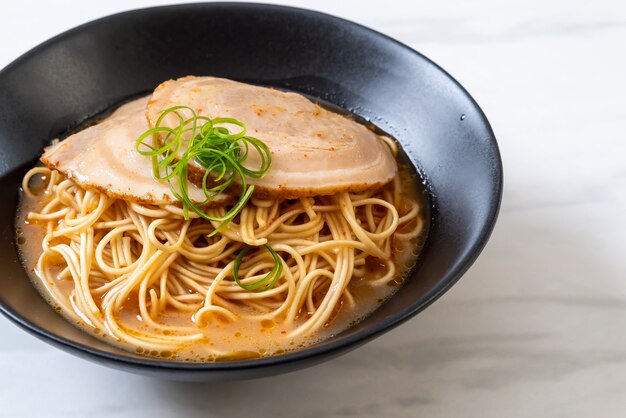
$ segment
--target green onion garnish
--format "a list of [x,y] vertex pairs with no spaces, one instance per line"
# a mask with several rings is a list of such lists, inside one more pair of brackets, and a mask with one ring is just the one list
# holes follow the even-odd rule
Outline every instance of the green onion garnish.
[[[244,123],[234,118],[209,118],[197,115],[194,110],[186,106],[175,106],[165,110],[158,118],[155,127],[144,132],[136,141],[136,149],[139,154],[151,157],[154,177],[158,180],[168,181],[172,193],[183,205],[184,215],[187,220],[189,208],[204,219],[222,223],[207,236],[216,234],[241,211],[252,195],[255,186],[247,184],[246,177],[260,178],[269,170],[271,163],[271,153],[266,144],[256,138],[246,135],[246,127]],[[253,247],[246,245],[234,260],[233,275],[237,284],[245,290],[259,292],[272,288],[282,273],[283,267],[281,258],[268,244],[263,245],[271,254],[275,262],[274,267],[263,279],[251,284],[242,284],[238,274],[243,258]],[[233,184],[237,178],[241,184],[241,192],[238,200],[226,214],[220,217],[213,217],[206,214],[201,208]],[[206,199],[198,204],[191,201],[188,194],[188,165],[194,161],[205,169],[201,186]],[[249,169],[243,166],[249,155],[251,146],[258,153],[261,162],[258,170]],[[176,115],[179,124],[173,128],[162,125],[164,118],[170,114]],[[222,124],[230,124],[242,128],[239,132],[233,133]],[[186,118],[180,114],[179,110],[188,110],[193,116]],[[145,141],[149,138],[153,138],[151,144]],[[187,149],[181,153],[184,145]],[[209,182],[216,184],[209,187]]]
[[244,256],[254,247],[247,245],[245,246],[235,259],[232,270],[235,282],[243,289],[254,292],[259,292],[270,289],[272,288],[282,273],[283,267],[282,261],[280,257],[269,245],[265,244],[264,246],[271,254],[275,263],[274,267],[262,279],[250,284],[243,284],[239,276],[239,270]]
[[[142,155],[152,157],[153,176],[159,180],[168,181],[172,193],[183,205],[184,215],[187,220],[189,208],[204,219],[221,223],[209,236],[216,234],[240,212],[252,195],[255,186],[247,184],[246,177],[260,178],[269,170],[271,163],[271,152],[265,143],[246,134],[246,125],[237,119],[229,118],[210,118],[197,115],[194,110],[186,106],[174,106],[163,111],[153,128],[146,131],[136,141],[136,150]],[[223,216],[215,217],[207,215],[201,208],[233,184],[237,179],[242,186],[238,201]],[[205,169],[201,186],[206,199],[199,203],[192,202],[188,194],[188,165],[194,161]],[[251,147],[257,152],[260,158],[260,166],[256,171],[242,166],[248,157]],[[163,120],[167,115],[174,115],[178,120],[178,126],[174,127],[162,126]],[[236,125],[242,129],[238,132],[231,132],[224,124]],[[193,116],[185,117],[181,114],[181,110],[189,111]],[[148,138],[152,138],[152,143],[145,142]]]

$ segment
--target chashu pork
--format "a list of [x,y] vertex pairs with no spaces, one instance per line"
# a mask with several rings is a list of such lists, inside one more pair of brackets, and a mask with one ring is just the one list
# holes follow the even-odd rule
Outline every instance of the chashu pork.
[[[146,116],[152,128],[163,111],[173,106],[182,105],[192,108],[197,114],[211,118],[228,117],[240,120],[247,126],[247,134],[265,142],[272,154],[272,166],[263,178],[248,180],[250,184],[255,184],[255,196],[275,198],[292,198],[304,196],[325,195],[346,191],[356,192],[379,187],[393,179],[397,172],[397,164],[388,146],[378,135],[350,119],[326,110],[301,95],[242,83],[220,78],[187,76],[180,79],[167,81],[158,86],[148,102]],[[200,165],[191,164],[189,169],[191,179],[202,179],[203,170]],[[260,165],[258,155],[251,153],[245,164],[248,168],[256,168]],[[172,115],[171,119],[165,118],[161,123],[173,127],[179,123]]]
[[[167,182],[155,180],[152,175],[152,164],[150,158],[139,154],[135,147],[135,140],[149,128],[145,115],[148,96],[125,104],[103,121],[78,132],[61,141],[46,148],[40,160],[49,168],[57,170],[83,187],[104,192],[109,196],[141,203],[158,205],[179,202],[172,194]],[[204,193],[197,187],[189,185],[188,194],[192,201],[199,202],[204,201]],[[211,206],[223,205],[233,201],[232,197],[221,194],[209,202]]]

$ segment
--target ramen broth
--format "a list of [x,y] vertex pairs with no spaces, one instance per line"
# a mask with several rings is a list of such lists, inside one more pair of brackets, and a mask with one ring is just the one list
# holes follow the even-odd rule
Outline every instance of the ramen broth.
[[[308,314],[304,305],[297,321],[288,326],[269,320],[256,321],[242,319],[231,323],[215,318],[199,330],[205,335],[202,340],[180,346],[178,350],[148,351],[116,338],[105,329],[94,328],[86,324],[85,318],[80,318],[71,307],[73,303],[71,294],[75,284],[70,276],[46,282],[38,273],[36,266],[42,251],[41,243],[46,230],[39,222],[26,221],[27,212],[41,209],[41,198],[22,195],[16,225],[19,253],[32,282],[44,298],[69,321],[96,337],[130,351],[149,356],[193,362],[209,362],[217,360],[255,358],[276,355],[308,346],[340,333],[364,318],[393,295],[405,279],[415,262],[423,244],[427,230],[428,212],[425,192],[418,176],[410,171],[408,163],[401,163],[399,174],[405,199],[418,201],[420,205],[420,218],[414,221],[424,223],[421,234],[404,246],[393,248],[393,257],[397,267],[396,278],[387,285],[373,286],[365,283],[362,278],[353,278],[348,285],[356,303],[354,308],[349,308],[340,303],[324,327],[310,335],[294,336],[288,335]],[[132,293],[118,315],[120,322],[132,329],[149,329],[142,322],[135,297]],[[195,326],[189,313],[181,313],[170,309],[160,316],[160,323],[176,326]],[[375,258],[369,257],[366,264],[366,274],[371,277],[380,273],[381,267]],[[50,295],[53,287],[64,297],[58,302]],[[34,190],[43,189],[45,184],[31,185]],[[216,357],[215,351],[224,353]]]

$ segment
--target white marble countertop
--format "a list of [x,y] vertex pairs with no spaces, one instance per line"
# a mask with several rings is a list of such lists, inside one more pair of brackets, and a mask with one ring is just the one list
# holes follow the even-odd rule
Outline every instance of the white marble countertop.
[[[626,3],[613,0],[575,1],[393,1],[377,2],[320,0],[287,2],[335,14],[375,28],[419,50],[444,67],[466,87],[486,112],[499,140],[505,167],[505,194],[499,222],[485,251],[465,277],[434,305],[404,325],[356,351],[316,367],[286,375],[252,381],[217,384],[173,383],[127,374],[86,362],[42,343],[0,317],[0,417],[212,417],[253,415],[280,417],[356,416],[361,417],[623,417],[626,413],[626,89]],[[105,2],[22,0],[1,5],[0,68],[45,39],[76,25],[109,13],[166,2],[135,0],[109,0]]]

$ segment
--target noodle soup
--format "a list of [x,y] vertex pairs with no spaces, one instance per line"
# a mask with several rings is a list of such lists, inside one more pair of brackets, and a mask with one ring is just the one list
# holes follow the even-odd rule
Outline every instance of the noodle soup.
[[[145,202],[117,192],[82,183],[83,178],[63,172],[63,159],[47,157],[46,167],[36,167],[26,174],[17,222],[18,240],[24,265],[41,294],[66,318],[97,337],[141,354],[177,360],[204,362],[269,356],[304,347],[343,331],[375,309],[398,289],[417,257],[427,231],[427,207],[418,176],[402,163],[393,178],[387,184],[362,187],[355,191],[347,189],[330,194],[307,193],[300,196],[275,197],[253,194],[232,218],[227,216],[237,204],[227,198],[222,205],[206,206],[199,213],[173,201]],[[394,141],[380,138],[395,156],[400,154]],[[219,139],[230,135],[228,130],[217,127],[214,136]],[[272,192],[270,178],[258,189]]]

